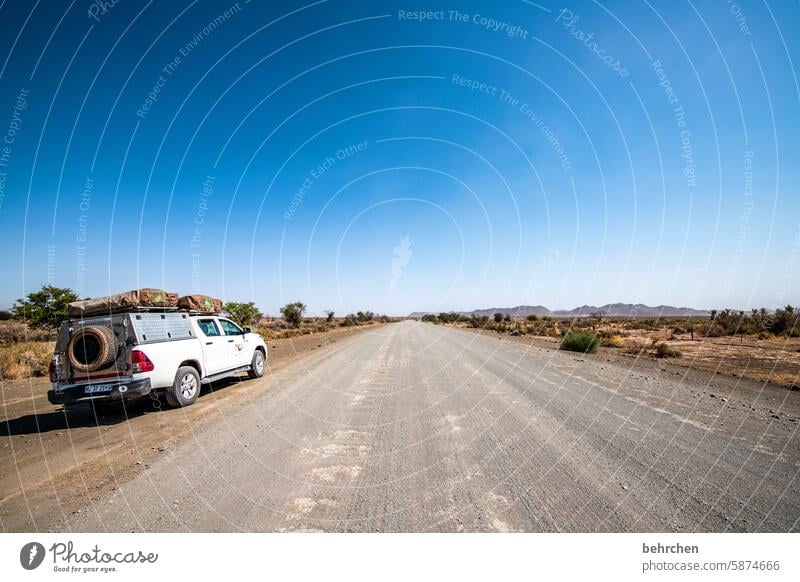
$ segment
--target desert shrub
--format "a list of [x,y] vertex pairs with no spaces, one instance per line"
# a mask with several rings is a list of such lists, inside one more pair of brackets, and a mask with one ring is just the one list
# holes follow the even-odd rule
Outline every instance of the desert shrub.
[[611,335],[607,337],[602,337],[600,341],[600,345],[604,347],[617,348],[623,348],[625,344],[623,338],[618,335]]
[[570,351],[586,353],[594,353],[598,347],[599,341],[597,337],[592,334],[583,332],[578,332],[570,329],[564,336],[560,345],[560,349]]
[[306,305],[300,301],[296,302],[290,303],[280,308],[280,312],[287,323],[296,328],[299,328],[303,320],[303,314],[306,309]]
[[584,318],[578,318],[571,322],[570,323],[572,328],[579,329],[594,329],[594,322],[588,319]]
[[226,302],[224,309],[235,323],[243,327],[251,326],[259,321],[264,316],[256,306],[254,302]]
[[687,333],[686,329],[680,326],[675,326],[672,331],[672,334],[677,335],[679,335]]
[[461,316],[454,312],[443,312],[438,315],[438,319],[443,323],[455,323],[459,321]]
[[24,378],[35,376],[46,376],[54,345],[54,342],[28,342],[4,345],[0,346],[0,376],[5,380]]
[[499,323],[503,321],[503,314],[498,312],[495,312],[493,316],[495,323]]
[[422,321],[425,322],[436,324],[440,323],[440,318],[435,315],[431,314],[427,314],[422,317]]
[[634,355],[639,355],[646,350],[646,344],[642,342],[631,342],[627,347],[625,351],[629,354]]
[[359,311],[356,313],[356,317],[359,323],[363,323],[374,320],[374,313],[370,311]]
[[57,328],[64,320],[68,319],[68,304],[79,299],[78,295],[68,288],[60,288],[50,285],[43,285],[39,291],[30,293],[23,299],[18,299],[12,308],[14,315],[18,318],[23,320],[33,327],[46,327]]
[[663,342],[655,344],[655,356],[659,358],[676,358],[681,356],[682,354],[679,350]]
[[7,321],[13,319],[14,315],[11,311],[7,310],[0,310],[0,321]]
[[356,326],[358,323],[356,315],[351,313],[344,317],[339,326],[345,327],[349,327]]
[[478,316],[473,314],[468,321],[469,325],[474,328],[484,328],[488,326],[489,320],[489,316]]
[[536,321],[538,320],[538,316],[534,314],[530,314],[532,315],[528,315],[526,319],[531,322]]
[[651,331],[657,331],[660,327],[660,323],[658,319],[654,318],[646,318],[640,321],[640,329],[650,330]]
[[325,310],[326,318],[326,322],[330,324],[334,321],[335,312],[331,310],[327,310],[326,312]]
[[768,323],[768,330],[777,335],[786,335],[790,337],[798,337],[800,329],[800,311],[797,311],[792,305],[788,305],[784,308],[780,309],[776,309]]

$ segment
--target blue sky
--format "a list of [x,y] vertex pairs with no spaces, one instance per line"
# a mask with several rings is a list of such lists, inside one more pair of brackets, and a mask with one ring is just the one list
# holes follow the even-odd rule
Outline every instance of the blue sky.
[[800,4],[778,2],[405,2],[127,2],[30,3],[7,0],[0,8],[3,67],[0,76],[0,173],[0,234],[6,276],[0,281],[1,306],[49,281],[92,297],[143,285],[219,296],[226,300],[252,300],[271,315],[286,301],[303,300],[313,313],[367,309],[388,314],[540,303],[554,309],[621,301],[701,307],[773,307],[797,300],[800,281],[800,210],[797,161],[800,97],[798,83]]

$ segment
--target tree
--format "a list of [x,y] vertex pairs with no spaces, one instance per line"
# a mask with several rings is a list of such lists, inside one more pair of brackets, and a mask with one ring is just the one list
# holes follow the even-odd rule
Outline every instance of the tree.
[[303,302],[297,302],[289,303],[279,309],[286,322],[296,328],[299,328],[302,321],[303,314],[306,310],[306,306]]
[[78,295],[69,288],[60,288],[50,285],[43,285],[40,291],[28,294],[26,299],[18,299],[11,309],[16,317],[24,320],[33,327],[58,327],[64,320],[68,319],[68,304],[79,299]]
[[331,310],[327,310],[326,312],[325,310],[326,318],[326,322],[328,323],[332,323],[334,319],[335,313],[335,312]]
[[495,312],[493,316],[494,320],[496,323],[500,323],[503,319],[503,314],[499,312]]
[[249,326],[259,321],[263,316],[262,312],[257,308],[254,302],[243,303],[235,302],[229,302],[225,304],[225,310],[236,323],[243,327]]

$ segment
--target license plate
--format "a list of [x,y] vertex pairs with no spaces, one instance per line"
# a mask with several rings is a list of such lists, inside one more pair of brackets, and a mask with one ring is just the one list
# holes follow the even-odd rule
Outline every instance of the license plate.
[[97,385],[91,385],[85,387],[85,394],[91,394],[111,392],[115,386],[112,384],[99,384]]

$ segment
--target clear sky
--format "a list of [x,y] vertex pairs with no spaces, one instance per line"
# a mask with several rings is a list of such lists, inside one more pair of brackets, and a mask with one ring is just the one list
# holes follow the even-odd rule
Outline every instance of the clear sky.
[[800,5],[796,2],[558,2],[498,1],[138,2],[35,2],[7,0],[0,5],[0,246],[3,255],[0,307],[48,282],[94,296],[145,286],[254,302],[271,315],[286,301],[303,300],[311,312],[371,310],[384,313],[542,304],[553,309],[621,301],[696,307],[773,307],[800,299],[800,198],[798,192]]

